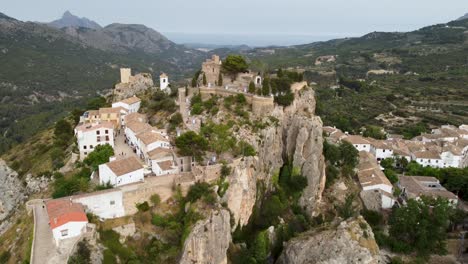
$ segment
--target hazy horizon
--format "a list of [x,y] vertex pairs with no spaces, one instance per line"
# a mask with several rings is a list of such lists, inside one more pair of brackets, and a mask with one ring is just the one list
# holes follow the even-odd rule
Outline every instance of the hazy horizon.
[[37,1],[17,0],[3,3],[0,12],[12,17],[25,21],[49,22],[61,17],[66,10],[79,17],[85,17],[104,26],[112,23],[143,24],[160,32],[176,43],[196,43],[224,45],[236,45],[245,44],[251,46],[286,45],[300,44],[339,38],[360,36],[374,31],[401,32],[414,30],[429,25],[448,22],[457,18],[468,12],[468,5],[465,0],[453,0],[449,3],[436,0],[415,0],[410,2],[402,0],[385,1],[359,0],[351,1],[337,0],[322,1],[314,0],[291,0],[287,2],[274,2],[266,0],[238,0],[232,3],[213,0],[200,0],[196,2],[179,0],[174,0],[169,2],[144,0],[135,5],[123,0],[80,1],[62,0]]

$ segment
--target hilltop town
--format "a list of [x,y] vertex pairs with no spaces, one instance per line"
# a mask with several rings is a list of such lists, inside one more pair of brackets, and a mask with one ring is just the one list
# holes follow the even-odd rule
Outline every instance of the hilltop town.
[[[456,186],[457,179],[452,174],[463,173],[468,164],[468,125],[443,126],[409,140],[382,130],[364,131],[363,135],[354,135],[334,127],[322,126],[322,121],[315,113],[315,91],[303,78],[301,72],[278,69],[274,73],[252,71],[242,56],[230,55],[223,59],[215,55],[205,61],[185,86],[172,83],[168,74],[160,73],[158,86],[150,73],[133,74],[130,68],[120,68],[120,80],[106,98],[100,98],[87,109],[57,123],[54,130],[54,145],[64,144],[63,154],[67,159],[57,158],[55,171],[38,183],[31,180],[35,188],[25,206],[29,214],[21,217],[34,220],[30,263],[62,263],[82,258],[84,253],[94,263],[123,263],[133,259],[154,258],[157,263],[239,263],[251,257],[261,262],[269,258],[285,263],[307,263],[314,257],[329,259],[340,258],[367,263],[385,262],[400,253],[387,253],[387,248],[393,249],[398,243],[398,233],[381,231],[386,228],[392,230],[403,222],[391,222],[389,215],[414,205],[415,200],[424,208],[439,207],[457,229],[464,219],[452,220],[453,212],[466,212],[467,186]],[[318,57],[316,64],[335,62],[336,56]],[[322,253],[330,246],[334,247],[339,256]],[[304,243],[311,245],[312,251],[300,254]],[[271,252],[267,255],[254,255],[259,248]],[[321,233],[308,233],[314,227],[324,228]],[[4,234],[13,223],[9,222],[3,229]],[[386,249],[378,249],[385,242]],[[15,210],[12,204],[9,215]]]

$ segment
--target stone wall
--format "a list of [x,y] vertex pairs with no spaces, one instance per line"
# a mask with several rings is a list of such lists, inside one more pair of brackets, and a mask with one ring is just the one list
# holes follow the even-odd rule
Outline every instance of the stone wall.
[[231,96],[235,96],[238,94],[242,94],[245,96],[247,103],[252,105],[252,114],[259,116],[268,115],[274,108],[274,97],[264,97],[251,94],[242,93],[237,91],[221,88],[214,88],[200,87],[199,90],[203,101],[204,100],[208,100],[211,96],[216,95],[224,97]]
[[200,77],[202,77],[203,73],[205,74],[208,83],[212,84],[210,85],[215,85],[217,82],[219,75],[221,71],[221,61],[219,56],[215,55],[213,55],[211,59],[207,59],[202,65],[202,72],[203,72]]

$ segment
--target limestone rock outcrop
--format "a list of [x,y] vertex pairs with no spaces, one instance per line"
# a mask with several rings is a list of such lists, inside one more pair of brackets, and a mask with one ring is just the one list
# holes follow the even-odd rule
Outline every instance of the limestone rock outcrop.
[[231,241],[230,213],[225,209],[212,210],[209,217],[205,220],[198,221],[192,230],[192,231],[186,240],[184,245],[183,254],[179,263],[182,264],[191,264],[195,263],[200,264],[227,264],[227,250]]
[[135,95],[144,91],[154,86],[154,83],[151,74],[147,73],[140,73],[130,77],[130,81],[127,83],[120,83],[115,85],[113,102],[125,99]]
[[[277,127],[271,126],[262,131],[263,140],[257,147],[260,163],[260,167],[267,173],[267,178],[278,172],[282,165],[289,159],[293,159],[293,166],[299,168],[303,176],[307,178],[308,185],[304,191],[300,201],[310,215],[313,215],[316,205],[320,200],[325,184],[325,161],[322,152],[323,147],[322,124],[321,118],[315,115],[315,94],[313,90],[307,87],[300,89],[295,87],[295,99],[291,105],[285,108],[276,106],[271,115],[279,120]],[[306,86],[305,82],[301,87]]]
[[278,260],[278,264],[296,264],[317,263],[321,264],[354,263],[370,264],[385,263],[381,258],[379,249],[371,229],[361,216],[355,219],[344,221],[334,230],[327,230],[317,233],[312,232],[303,234],[299,237],[292,239],[286,246]]
[[240,161],[237,165],[232,168],[232,174],[227,179],[229,184],[229,188],[223,198],[232,214],[235,224],[232,228],[235,228],[239,224],[244,227],[248,222],[256,201],[256,170],[254,164],[258,161],[252,157],[247,157],[244,161]]
[[16,207],[26,198],[24,186],[20,180],[17,173],[8,166],[4,160],[0,160],[0,222],[9,216]]

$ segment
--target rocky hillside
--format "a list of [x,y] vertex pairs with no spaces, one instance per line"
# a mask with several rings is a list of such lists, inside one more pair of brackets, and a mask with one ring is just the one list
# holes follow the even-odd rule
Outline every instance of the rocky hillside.
[[0,154],[12,145],[23,141],[53,123],[58,117],[75,108],[82,108],[86,101],[113,87],[119,81],[119,67],[131,67],[134,73],[148,72],[157,77],[162,72],[168,73],[173,81],[179,79],[196,70],[204,58],[204,54],[174,44],[155,31],[140,25],[126,25],[114,24],[102,29],[68,27],[59,29],[42,24],[22,21],[0,14],[0,61],[3,66],[0,70],[0,131]]
[[62,16],[61,18],[46,24],[52,27],[58,28],[69,27],[78,27],[95,29],[99,29],[102,27],[97,23],[84,17],[80,18],[72,14],[68,11],[66,11]]

